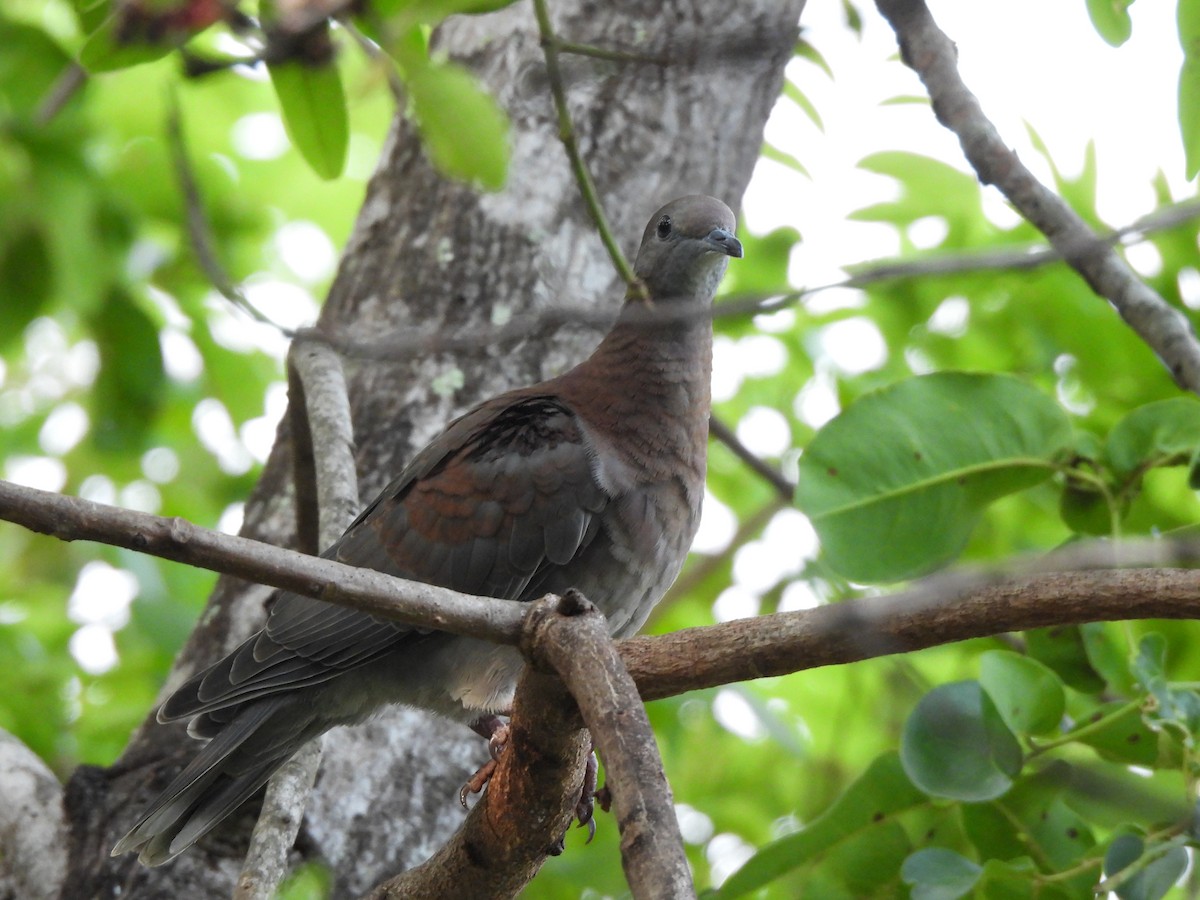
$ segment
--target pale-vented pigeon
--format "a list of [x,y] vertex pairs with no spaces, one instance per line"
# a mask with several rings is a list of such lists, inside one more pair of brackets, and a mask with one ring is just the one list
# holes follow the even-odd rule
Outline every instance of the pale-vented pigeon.
[[[413,460],[324,555],[348,563],[473,594],[525,601],[575,587],[604,611],[614,636],[632,635],[677,576],[698,525],[705,478],[712,333],[708,310],[729,258],[743,256],[729,207],[710,196],[687,196],[657,210],[645,230],[634,268],[650,298],[633,291],[614,327],[587,360],[559,377],[490,399],[454,421]],[[210,740],[116,846],[113,855],[138,850],[143,864],[159,865],[191,846],[253,794],[301,745],[336,725],[360,721],[386,703],[411,704],[467,723],[489,720],[509,707],[523,660],[516,649],[440,632],[427,632],[284,591],[277,596],[263,629],[222,660],[191,678],[159,709],[159,721],[190,719],[190,734]]]

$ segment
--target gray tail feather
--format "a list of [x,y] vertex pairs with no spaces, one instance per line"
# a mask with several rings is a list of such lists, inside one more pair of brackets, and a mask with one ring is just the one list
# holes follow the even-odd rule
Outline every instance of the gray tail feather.
[[[290,704],[280,697],[246,706],[206,745],[145,812],[136,824],[113,848],[113,857],[137,849],[141,863],[156,867],[177,856],[214,828],[264,784],[270,777],[305,741],[312,732],[301,723],[287,722]],[[280,717],[279,727],[269,727]]]

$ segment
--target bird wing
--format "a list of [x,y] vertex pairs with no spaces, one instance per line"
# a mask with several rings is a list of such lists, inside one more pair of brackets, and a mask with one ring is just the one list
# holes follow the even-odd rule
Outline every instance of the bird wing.
[[[599,517],[611,498],[603,487],[596,450],[584,424],[557,396],[542,394],[518,394],[490,400],[452,423],[368,506],[324,556],[346,563],[473,594],[519,600],[532,599],[547,570],[567,564],[589,544],[599,530]],[[283,690],[321,682],[375,659],[417,631],[410,626],[285,591],[276,596],[264,628],[225,658],[187,682],[163,706],[158,716],[163,722],[212,712],[210,726],[229,720],[236,705]],[[211,729],[206,725],[196,730],[203,737]]]

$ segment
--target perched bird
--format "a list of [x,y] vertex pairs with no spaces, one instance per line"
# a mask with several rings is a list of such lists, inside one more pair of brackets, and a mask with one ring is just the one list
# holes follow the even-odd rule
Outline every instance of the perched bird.
[[[323,556],[476,595],[526,601],[576,588],[602,609],[615,636],[635,633],[679,572],[699,522],[705,475],[712,335],[708,310],[729,258],[743,256],[731,209],[712,197],[688,195],[657,210],[645,230],[634,267],[647,295],[632,290],[613,328],[588,359],[559,377],[492,398],[455,420],[412,461]],[[437,631],[426,631],[283,591],[277,595],[262,631],[179,688],[157,712],[160,723],[189,718],[192,736],[211,739],[114,848],[113,855],[136,850],[145,865],[163,864],[188,848],[247,800],[299,747],[334,726],[361,721],[386,703],[410,704],[477,726],[509,708],[523,661],[517,649]]]

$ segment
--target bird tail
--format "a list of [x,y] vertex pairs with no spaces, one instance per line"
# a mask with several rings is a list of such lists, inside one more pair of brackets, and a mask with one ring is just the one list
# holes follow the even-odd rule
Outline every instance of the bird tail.
[[142,863],[149,866],[161,865],[184,851],[214,828],[261,787],[314,733],[310,728],[296,727],[294,705],[287,698],[275,697],[244,705],[167,787],[132,828],[112,849],[113,857],[136,850]]

